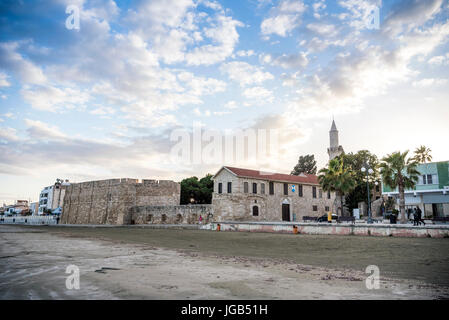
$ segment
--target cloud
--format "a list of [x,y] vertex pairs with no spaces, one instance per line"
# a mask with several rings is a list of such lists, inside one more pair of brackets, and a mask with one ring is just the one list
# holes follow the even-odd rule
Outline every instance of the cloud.
[[235,47],[239,39],[239,35],[236,29],[238,27],[244,27],[243,23],[223,15],[219,15],[217,18],[217,26],[205,29],[204,33],[206,37],[212,40],[214,44],[208,44],[196,47],[191,51],[186,54],[186,61],[188,65],[211,65],[223,61],[232,55]]
[[448,79],[444,79],[427,78],[416,81],[415,81],[411,84],[415,87],[419,88],[432,87],[444,85],[448,83]]
[[0,68],[7,71],[11,73],[21,80],[23,83],[32,84],[40,84],[45,83],[46,79],[41,69],[25,58],[20,54],[15,51],[20,47],[18,42],[5,42],[0,44]]
[[396,4],[393,8],[389,15],[385,18],[383,29],[383,33],[389,33],[393,37],[400,33],[404,30],[404,26],[408,31],[415,27],[422,25],[440,11],[443,0],[403,0]]
[[264,36],[268,36],[272,34],[278,35],[282,37],[286,37],[290,32],[299,26],[301,22],[301,18],[306,8],[302,0],[281,0],[277,7],[271,9],[270,17],[263,20],[260,27],[261,31]]
[[242,87],[254,84],[259,84],[265,81],[273,79],[274,77],[271,73],[262,71],[262,69],[245,62],[237,61],[226,63],[221,66],[220,69],[223,73],[227,74],[230,79],[239,83]]
[[306,28],[315,33],[320,35],[321,36],[333,37],[334,36],[338,33],[334,25],[330,24],[318,23],[311,23],[306,26]]
[[21,92],[24,98],[34,109],[52,112],[57,112],[66,109],[82,108],[89,99],[89,94],[84,90],[68,88],[61,88],[45,85],[44,86],[24,87]]
[[13,128],[9,127],[1,127],[0,130],[0,146],[2,143],[7,144],[10,142],[14,142],[19,140],[19,138],[17,135],[17,130]]
[[0,87],[9,87],[10,85],[9,81],[6,79],[8,78],[7,74],[6,74],[2,72],[0,72]]
[[40,121],[35,120],[25,119],[25,123],[27,127],[26,131],[31,139],[44,140],[58,140],[63,139],[67,137],[65,134],[60,131],[60,129],[55,126],[49,125],[44,123]]
[[449,53],[448,53],[444,56],[435,56],[428,60],[428,63],[431,65],[439,66],[440,65],[448,65],[449,63]]
[[307,54],[303,52],[296,54],[288,54],[290,55],[285,54],[280,56],[275,59],[272,63],[274,65],[280,66],[285,69],[300,69],[305,67],[308,65],[309,61],[307,57]]
[[256,86],[257,87],[248,88],[243,91],[243,96],[247,98],[252,100],[256,100],[260,102],[264,101],[273,102],[274,98],[272,91],[268,90],[264,87]]

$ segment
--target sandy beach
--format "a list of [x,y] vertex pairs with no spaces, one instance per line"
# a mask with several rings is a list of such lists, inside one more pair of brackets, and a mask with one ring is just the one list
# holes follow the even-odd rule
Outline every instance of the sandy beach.
[[[449,239],[404,239],[357,237],[321,237],[269,234],[231,233],[219,233],[195,230],[158,230],[139,228],[75,228],[7,226],[1,225],[0,230],[0,299],[388,299],[449,299]],[[380,290],[367,290],[365,267],[371,264],[378,265],[380,270]],[[80,290],[67,289],[65,283],[68,276],[65,272],[68,265],[76,265],[80,271]]]

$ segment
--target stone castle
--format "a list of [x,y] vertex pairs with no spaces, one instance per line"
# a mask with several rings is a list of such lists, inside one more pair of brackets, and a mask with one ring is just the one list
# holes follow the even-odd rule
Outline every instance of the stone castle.
[[115,179],[77,183],[67,186],[64,200],[63,211],[61,218],[61,223],[70,224],[131,224],[132,220],[132,208],[142,206],[172,206],[179,205],[180,199],[180,184],[173,181],[163,180],[144,180],[140,182],[136,179],[123,178],[125,179]]

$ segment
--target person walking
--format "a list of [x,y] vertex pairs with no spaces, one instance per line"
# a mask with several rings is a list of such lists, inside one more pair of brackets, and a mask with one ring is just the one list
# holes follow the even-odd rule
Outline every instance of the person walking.
[[418,214],[416,208],[414,208],[413,211],[413,225],[415,226],[419,225],[418,222]]
[[203,215],[200,215],[199,220],[199,224],[202,224],[202,219],[203,221],[202,216]]
[[422,218],[422,211],[418,206],[416,210],[417,214],[418,226],[421,222],[424,226],[425,224],[425,223],[423,219]]

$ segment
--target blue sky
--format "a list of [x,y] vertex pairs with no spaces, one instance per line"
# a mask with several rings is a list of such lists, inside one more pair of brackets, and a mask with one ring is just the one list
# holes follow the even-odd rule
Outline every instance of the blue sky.
[[[221,165],[191,165],[171,163],[167,160],[173,142],[168,138],[174,129],[192,130],[194,121],[219,131],[254,128],[281,129],[280,157],[276,170],[288,173],[302,154],[314,153],[321,168],[327,161],[328,130],[334,116],[340,131],[340,141],[347,152],[368,149],[380,157],[397,150],[413,149],[423,143],[431,148],[435,160],[448,160],[447,142],[449,114],[449,49],[449,3],[444,0],[400,0],[396,1],[364,0],[316,1],[284,0],[212,1],[205,0],[95,1],[54,0],[50,1],[2,1],[0,7],[0,200],[9,203],[18,198],[36,200],[42,187],[52,184],[57,177],[77,181],[122,177],[175,179],[215,172]],[[80,12],[80,30],[66,28],[66,7],[73,4]],[[373,29],[371,16],[377,7],[380,13],[379,26]],[[231,163],[235,165],[250,166],[244,163]]]

